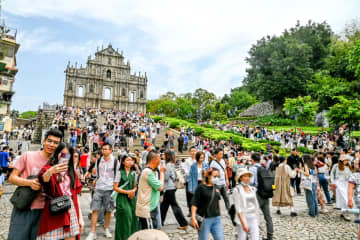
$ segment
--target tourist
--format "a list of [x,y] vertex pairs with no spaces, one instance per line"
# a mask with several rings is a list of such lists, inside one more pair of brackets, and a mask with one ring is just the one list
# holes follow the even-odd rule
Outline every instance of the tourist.
[[81,174],[83,181],[87,170],[88,160],[88,149],[85,147],[82,151],[82,153],[80,157],[80,162]]
[[[40,171],[47,163],[52,156],[59,144],[62,138],[62,135],[60,131],[56,129],[52,129],[46,132],[43,142],[43,148],[41,151],[27,152],[23,154],[15,164],[13,171],[9,179],[9,182],[18,186],[29,186],[33,190],[38,192],[41,188],[38,178],[30,178],[38,175]],[[13,208],[10,221],[10,225],[8,239],[11,240],[27,239],[32,240],[36,239],[41,217],[45,203],[45,198],[40,192],[32,202],[30,209],[26,210],[19,210],[15,207]]]
[[197,151],[195,146],[191,146],[190,149],[190,157],[186,159],[184,163],[181,165],[183,166],[182,168],[184,172],[185,182],[186,199],[189,212],[188,216],[190,217],[191,213],[191,201],[193,194],[193,192],[190,192],[189,189],[189,179],[190,169],[192,165],[196,162],[196,155]]
[[[311,155],[305,153],[302,157],[304,164],[304,170],[303,175],[307,178],[309,183],[307,189],[304,185],[306,200],[309,210],[308,214],[312,217],[316,217],[318,214],[318,206],[317,191],[316,172],[314,164],[314,161]],[[310,187],[311,184],[311,189]]]
[[320,186],[323,190],[325,194],[328,206],[329,205],[333,204],[332,203],[328,187],[328,180],[326,176],[327,174],[328,176],[328,167],[326,163],[325,164],[325,159],[323,155],[322,154],[318,154],[316,157],[317,159],[317,163],[316,167],[317,167],[318,174],[319,188]]
[[136,206],[136,214],[139,218],[140,225],[140,229],[157,229],[158,206],[160,201],[160,193],[164,187],[164,174],[166,170],[165,164],[161,165],[160,172],[160,179],[156,176],[155,172],[160,165],[161,159],[160,154],[153,150],[150,150],[147,159],[147,165],[143,170],[141,174],[139,179],[138,192]]
[[[267,236],[266,240],[273,240],[273,224],[271,215],[270,210],[270,201],[269,199],[273,197],[272,185],[270,190],[265,188],[265,181],[269,181],[269,178],[263,178],[263,172],[268,173],[267,176],[271,175],[272,177],[272,172],[259,164],[261,157],[260,153],[254,153],[251,155],[251,159],[253,162],[253,167],[250,168],[250,172],[254,175],[253,176],[250,181],[250,185],[256,188],[256,197],[260,208],[263,214],[266,224]],[[238,171],[243,168],[240,168],[236,171]]]
[[[354,164],[355,172],[351,175],[349,179],[348,190],[348,200],[347,204],[348,208],[352,209],[354,207],[358,209],[360,208],[360,159],[357,158],[354,162]],[[358,239],[360,239],[360,224],[358,227]],[[360,219],[360,215],[356,214],[357,219]]]
[[[301,160],[299,156],[299,152],[295,148],[292,150],[292,154],[288,157],[287,162],[287,163],[291,168],[293,170],[297,168],[301,169],[302,167]],[[290,179],[291,183],[291,185],[294,189],[294,190],[296,189],[297,194],[300,195],[301,195],[300,182],[301,184],[301,173],[299,172],[298,171],[295,177]]]
[[[78,201],[78,194],[80,194],[82,186],[74,167],[74,150],[71,146],[64,143],[61,143],[56,150],[53,156],[47,164],[41,169],[39,176],[39,180],[47,197],[41,218],[39,227],[37,240],[46,240],[50,239],[59,240],[57,239],[73,240],[80,238],[80,234],[84,229],[84,221]],[[55,199],[62,196],[67,196],[70,198],[71,206],[67,211],[56,215],[51,212],[50,205],[51,199]]]
[[[350,177],[352,173],[352,169],[349,162],[350,162],[350,156],[348,155],[342,155],[340,158],[338,163],[333,166],[330,176],[331,176],[331,181],[333,185],[333,186],[336,190],[336,208],[339,209],[346,208],[347,204],[347,200],[348,182]],[[340,214],[340,217],[347,221],[351,221],[350,215],[346,214]]]
[[198,185],[202,182],[203,182],[205,171],[208,170],[208,166],[205,162],[204,164],[205,155],[204,152],[197,152],[195,156],[196,162],[191,165],[188,180],[188,187],[189,191],[192,195],[191,194],[191,198],[195,192]]
[[11,160],[11,158],[9,152],[9,146],[5,145],[0,153],[0,174],[3,174],[3,176],[5,180],[8,179],[10,171],[9,167],[9,163]]
[[230,208],[230,204],[229,199],[227,193],[227,189],[229,185],[228,177],[227,175],[225,162],[223,158],[223,151],[221,148],[217,148],[214,152],[215,156],[215,159],[211,162],[209,167],[211,168],[218,169],[220,176],[219,180],[215,185],[220,192],[225,203],[225,206],[228,211]]
[[[218,170],[210,168],[205,174],[203,184],[200,184],[196,190],[191,202],[192,206],[191,209],[191,218],[193,227],[198,230],[198,236],[199,240],[209,240],[209,233],[211,233],[214,240],[224,240],[224,234],[223,227],[221,221],[220,199],[220,195],[215,185],[218,182],[220,174]],[[201,218],[202,222],[198,222]]]
[[135,214],[137,185],[136,182],[137,171],[134,167],[135,162],[135,158],[128,155],[124,155],[121,160],[120,170],[117,172],[113,187],[114,191],[118,192],[116,199],[116,213],[115,236],[115,240],[125,240],[129,238],[132,234],[138,230],[138,219]]
[[300,169],[296,168],[293,171],[288,164],[287,166],[287,161],[285,157],[280,155],[279,160],[280,164],[279,165],[276,169],[275,180],[275,184],[276,188],[274,192],[274,196],[272,199],[272,204],[273,206],[278,208],[277,210],[277,214],[279,215],[281,214],[280,207],[290,206],[290,211],[291,211],[290,215],[293,217],[297,216],[297,213],[295,211],[292,195],[291,193],[290,178],[295,178],[296,175],[299,170]]
[[[250,186],[250,181],[254,174],[245,168],[239,168],[236,174],[236,182],[240,184],[234,188],[233,195],[233,200],[235,207],[236,212],[235,221],[237,225],[237,240],[245,240],[249,239],[254,240],[259,240],[259,216],[257,212],[259,208],[257,199],[256,198],[256,189]],[[251,238],[248,238],[248,234],[250,234]]]
[[161,218],[162,224],[164,224],[169,206],[171,206],[173,212],[176,219],[180,226],[178,229],[180,230],[184,230],[188,228],[188,224],[179,205],[176,200],[176,195],[175,197],[176,189],[175,182],[176,178],[175,165],[175,156],[170,150],[166,150],[164,154],[164,158],[166,162],[165,182],[164,185],[163,201],[162,201],[160,206],[161,214]]
[[114,182],[116,173],[119,167],[117,163],[118,160],[112,156],[112,146],[108,144],[102,144],[102,158],[98,159],[95,165],[95,170],[97,174],[97,178],[93,197],[91,203],[91,209],[92,213],[91,220],[91,230],[86,240],[91,240],[96,239],[96,222],[97,224],[99,210],[101,210],[103,206],[106,212],[105,217],[105,226],[104,226],[106,238],[112,238],[112,235],[109,229],[111,218],[111,213],[114,208],[114,203],[111,197]]
[[181,132],[180,135],[177,140],[178,140],[178,151],[179,153],[183,153],[184,145],[184,141],[183,132]]

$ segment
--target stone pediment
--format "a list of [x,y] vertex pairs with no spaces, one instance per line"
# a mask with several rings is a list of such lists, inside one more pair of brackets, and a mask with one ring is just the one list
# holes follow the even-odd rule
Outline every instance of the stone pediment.
[[109,44],[107,48],[104,49],[97,52],[95,53],[98,54],[109,55],[114,56],[118,56],[123,57],[122,54],[121,54],[116,50],[113,48],[111,44]]

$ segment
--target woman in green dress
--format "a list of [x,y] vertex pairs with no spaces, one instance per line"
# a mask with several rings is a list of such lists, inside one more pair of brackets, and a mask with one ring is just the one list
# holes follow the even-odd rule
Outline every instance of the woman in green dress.
[[116,199],[116,215],[115,238],[117,240],[125,240],[129,238],[134,232],[138,231],[138,219],[135,214],[136,201],[135,194],[137,189],[136,180],[136,171],[134,167],[135,159],[128,155],[124,155],[121,160],[120,170],[116,175],[114,186],[114,191],[118,192]]

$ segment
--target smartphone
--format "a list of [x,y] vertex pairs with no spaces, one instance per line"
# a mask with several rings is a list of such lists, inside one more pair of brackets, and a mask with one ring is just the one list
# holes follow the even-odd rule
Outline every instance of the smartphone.
[[69,160],[71,156],[70,154],[66,153],[61,153],[60,159],[59,160],[59,164],[67,163]]

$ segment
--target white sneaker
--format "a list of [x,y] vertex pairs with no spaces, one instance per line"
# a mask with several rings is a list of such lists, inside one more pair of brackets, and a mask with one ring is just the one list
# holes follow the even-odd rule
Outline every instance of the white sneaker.
[[325,208],[321,209],[320,208],[320,213],[328,213],[329,211]]
[[104,234],[106,238],[112,238],[112,235],[109,229],[105,229],[105,233]]
[[96,240],[96,233],[92,232],[90,232],[86,239],[87,240]]

